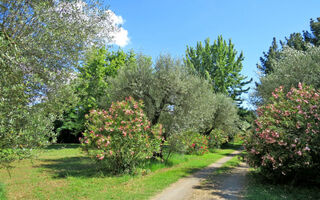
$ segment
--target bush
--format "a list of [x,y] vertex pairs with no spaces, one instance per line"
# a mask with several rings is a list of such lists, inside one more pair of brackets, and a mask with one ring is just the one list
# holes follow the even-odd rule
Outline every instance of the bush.
[[222,144],[226,143],[227,141],[228,143],[228,136],[223,130],[217,129],[215,129],[211,131],[208,137],[208,144],[209,148],[220,148]]
[[111,171],[117,173],[133,173],[137,167],[147,159],[151,158],[154,152],[158,151],[161,143],[161,139],[162,125],[151,127],[149,122],[142,109],[143,105],[142,101],[136,102],[133,98],[129,97],[125,101],[113,103],[109,109],[109,111],[102,110],[98,111],[92,109],[87,117],[87,128],[83,135],[84,137],[80,139],[84,150]]
[[188,148],[187,149],[187,153],[190,154],[202,155],[208,152],[208,141],[206,137],[206,136],[200,134],[195,132],[189,131],[190,132],[186,132],[185,134],[188,139],[188,145],[187,143]]
[[299,83],[299,89],[292,88],[287,94],[283,92],[283,87],[277,88],[272,94],[272,103],[263,106],[258,109],[258,117],[255,123],[255,132],[245,143],[245,147],[247,151],[246,157],[250,165],[261,169],[262,174],[271,179],[286,181],[284,180],[298,181],[309,178],[312,180],[319,174],[320,166],[319,152],[320,146],[320,139],[319,135],[320,131],[320,101],[319,92],[312,88]]

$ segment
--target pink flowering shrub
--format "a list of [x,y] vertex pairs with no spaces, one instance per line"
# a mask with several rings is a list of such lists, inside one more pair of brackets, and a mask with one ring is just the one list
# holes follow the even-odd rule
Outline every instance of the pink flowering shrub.
[[292,88],[286,95],[283,91],[283,87],[277,88],[272,94],[272,103],[258,108],[258,117],[255,123],[255,131],[244,144],[247,152],[246,157],[248,163],[252,166],[260,169],[263,175],[274,180],[291,180],[295,181],[305,179],[310,175],[314,177],[319,174],[320,160],[320,102],[319,91],[299,83],[298,89]]
[[162,127],[161,125],[151,127],[150,124],[142,109],[143,105],[142,101],[137,102],[133,98],[129,97],[124,101],[112,103],[112,104],[108,111],[104,110],[91,110],[89,115],[87,117],[87,129],[83,134],[83,138],[80,139],[82,147],[89,155],[105,165],[110,170],[117,173],[129,173],[134,172],[135,168],[137,167],[147,159],[152,158],[153,152],[157,152],[160,148]]
[[207,137],[198,133],[194,132],[186,132],[188,140],[187,149],[187,153],[190,154],[202,155],[208,152],[208,142]]
[[226,143],[227,141],[228,143],[228,134],[226,134],[223,130],[217,129],[213,129],[215,130],[212,130],[207,138],[208,138],[208,144],[209,148],[220,148],[222,144]]

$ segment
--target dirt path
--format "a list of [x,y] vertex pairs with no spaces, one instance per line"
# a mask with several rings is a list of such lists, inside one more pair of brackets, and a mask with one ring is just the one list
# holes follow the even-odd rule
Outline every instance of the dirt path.
[[244,187],[246,184],[246,175],[248,168],[245,163],[241,163],[241,165],[235,168],[231,171],[223,174],[213,175],[209,176],[199,184],[193,187],[193,191],[191,195],[188,199],[191,200],[219,200],[234,200],[243,199],[243,195]]
[[239,195],[243,184],[245,180],[245,172],[247,171],[246,167],[238,167],[230,174],[224,175],[227,177],[223,177],[223,175],[219,175],[219,177],[212,176],[212,172],[216,169],[222,166],[225,162],[229,161],[232,157],[239,154],[239,151],[234,151],[233,153],[223,158],[203,169],[190,176],[181,179],[175,183],[170,186],[162,192],[151,199],[154,200],[170,200],[203,199],[238,199],[242,196]]

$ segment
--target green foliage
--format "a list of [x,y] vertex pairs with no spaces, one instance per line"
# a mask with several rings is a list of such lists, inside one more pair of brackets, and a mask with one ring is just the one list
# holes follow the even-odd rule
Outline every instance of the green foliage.
[[226,94],[235,100],[241,102],[240,95],[245,92],[249,91],[249,88],[243,89],[244,86],[253,80],[244,81],[247,77],[241,75],[240,73],[243,67],[242,62],[244,58],[242,53],[238,56],[233,44],[230,38],[228,44],[220,35],[213,45],[210,45],[210,41],[209,38],[205,40],[205,45],[203,46],[201,42],[198,42],[196,48],[191,47],[187,47],[186,54],[186,59],[185,61],[188,67],[197,74],[206,79],[212,84],[214,92]]
[[307,43],[308,42],[309,42],[315,46],[320,46],[320,18],[318,17],[316,21],[312,19],[310,21],[310,25],[311,33],[307,31],[304,31],[304,37]]
[[261,73],[261,76],[265,76],[273,72],[276,66],[272,64],[273,62],[279,60],[277,59],[281,59],[281,52],[287,47],[289,47],[295,50],[302,51],[307,51],[309,46],[319,46],[320,44],[320,18],[317,18],[317,22],[312,19],[310,21],[310,25],[311,33],[307,31],[303,31],[303,37],[301,33],[292,33],[289,37],[285,37],[285,40],[283,41],[280,40],[281,48],[278,48],[277,42],[275,37],[274,37],[271,45],[269,48],[268,52],[263,52],[263,57],[260,57],[260,60],[261,64],[257,64],[257,67]]
[[123,66],[132,62],[135,62],[135,55],[133,51],[126,53],[120,49],[116,51],[108,51],[108,49],[102,48],[92,48],[87,54],[84,64],[78,67],[79,72],[77,75],[77,79],[73,82],[75,93],[79,96],[79,101],[76,106],[64,114],[64,116],[61,127],[59,127],[58,132],[69,130],[72,134],[77,135],[84,130],[85,118],[84,119],[85,114],[88,114],[90,109],[94,109],[101,108],[105,101],[109,101],[108,92],[108,83],[107,81],[108,77],[112,77],[116,76],[118,70]]
[[212,130],[208,136],[208,144],[209,148],[213,149],[218,148],[220,148],[222,144],[227,143],[229,139],[227,134],[223,131],[219,129],[216,129]]
[[[6,0],[0,2],[1,15],[0,40],[1,49],[0,56],[0,140],[0,166],[8,167],[11,161],[29,156],[32,149],[48,144],[49,139],[54,143],[55,135],[53,131],[53,123],[63,112],[73,106],[77,99],[70,84],[72,72],[82,56],[87,44],[98,44],[111,38],[106,31],[103,35],[99,29],[99,34],[105,36],[102,40],[98,35],[97,23],[92,22],[103,21],[107,23],[109,14],[94,4],[85,4],[78,10],[75,2],[63,1],[48,1]],[[67,12],[62,12],[62,7]],[[85,15],[89,17],[84,20]]]
[[188,131],[183,134],[188,138],[187,151],[187,153],[190,154],[202,155],[208,152],[208,142],[207,137],[196,132],[190,131]]
[[112,104],[108,111],[102,110],[91,110],[88,116],[87,128],[81,140],[83,150],[98,161],[102,162],[109,170],[118,173],[129,173],[134,172],[136,167],[146,160],[152,157],[153,153],[159,150],[161,139],[162,126],[155,126],[151,127],[151,123],[147,119],[142,110],[143,105],[142,101],[137,102],[130,97],[125,100],[125,101],[113,103]]
[[139,56],[136,63],[132,63],[120,69],[118,75],[110,80],[110,96],[113,101],[124,99],[126,95],[132,96],[136,99],[142,99],[146,105],[144,109],[152,124],[160,123],[164,125],[165,131],[165,138],[172,134],[180,133],[192,129],[197,132],[203,133],[212,129],[220,127],[228,134],[233,134],[236,128],[237,114],[237,110],[232,100],[221,94],[213,94],[209,83],[196,75],[190,74],[185,66],[181,62],[174,60],[169,56],[161,56],[153,68],[150,58],[143,56]]
[[308,85],[311,85],[316,88],[320,88],[320,47],[308,47],[307,51],[301,51],[295,50],[291,48],[287,48],[283,49],[281,53],[278,53],[280,57],[276,60],[272,60],[271,65],[274,70],[266,76],[259,77],[261,83],[257,86],[255,96],[257,99],[256,104],[268,103],[271,96],[273,90],[281,85],[284,86],[285,92],[289,91],[291,87],[296,87],[300,81]]
[[277,59],[279,57],[278,54],[278,45],[275,37],[274,37],[271,45],[269,48],[268,52],[263,52],[263,57],[260,57],[261,66],[260,64],[257,64],[258,71],[259,70],[262,74],[262,76],[270,73],[273,71],[273,67],[271,63],[272,58],[273,59]]
[[[58,83],[53,80],[44,81],[42,78],[48,75],[49,71],[44,70],[29,76],[27,69],[23,67],[27,58],[23,57],[21,51],[15,43],[5,38],[0,33],[0,44],[2,49],[0,59],[1,66],[0,71],[0,136],[0,167],[10,167],[10,163],[16,159],[20,159],[31,156],[31,149],[48,144],[50,138],[54,141],[55,135],[53,132],[53,122],[69,104],[73,98],[72,92],[70,87],[65,85],[67,80],[63,79]],[[65,75],[65,71],[61,71],[61,76]]]
[[320,130],[320,95],[319,91],[307,86],[303,86],[300,82],[298,89],[292,88],[288,93],[284,92],[283,87],[277,88],[272,94],[271,103],[260,107],[257,112],[259,116],[255,123],[256,128],[254,134],[244,143],[247,151],[246,157],[250,165],[260,169],[263,175],[268,178],[279,181],[279,180],[308,181],[316,180],[319,175],[320,162],[319,158]]

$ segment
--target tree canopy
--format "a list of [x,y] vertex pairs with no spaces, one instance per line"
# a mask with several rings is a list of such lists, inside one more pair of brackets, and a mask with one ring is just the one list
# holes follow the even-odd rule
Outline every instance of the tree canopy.
[[240,74],[243,67],[242,62],[244,58],[242,51],[239,56],[238,53],[234,48],[234,45],[229,38],[228,44],[220,35],[217,40],[216,39],[212,45],[210,43],[210,38],[206,39],[204,45],[202,45],[202,42],[198,42],[195,48],[187,46],[185,62],[190,69],[203,78],[209,81],[212,85],[213,91],[217,93],[221,93],[225,94],[229,96],[236,101],[241,102],[241,98],[240,97],[242,93],[246,92],[250,89],[244,87],[253,80],[245,81],[247,77]]

